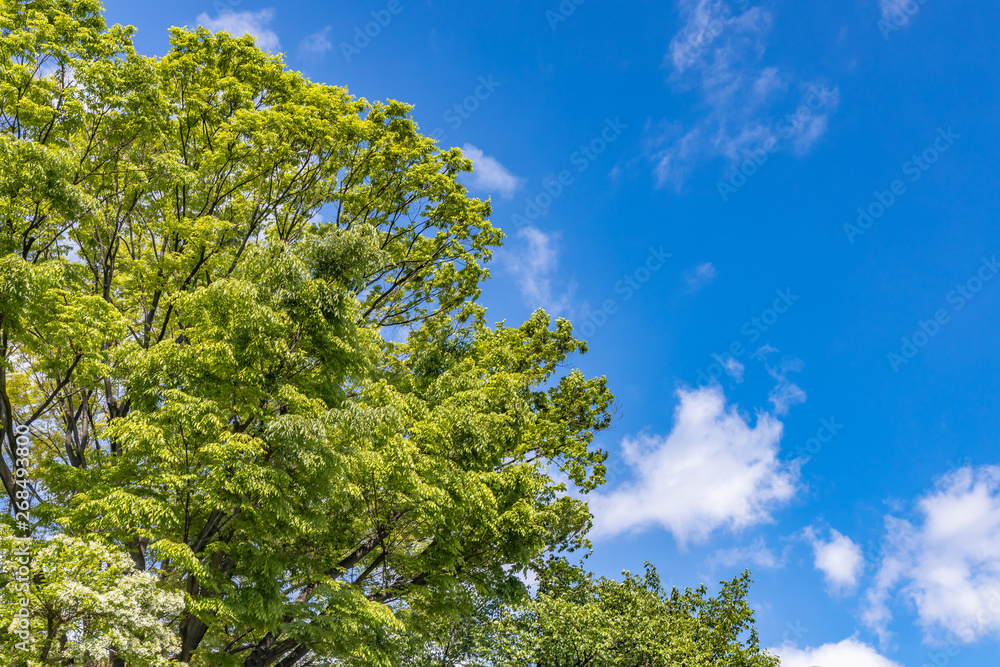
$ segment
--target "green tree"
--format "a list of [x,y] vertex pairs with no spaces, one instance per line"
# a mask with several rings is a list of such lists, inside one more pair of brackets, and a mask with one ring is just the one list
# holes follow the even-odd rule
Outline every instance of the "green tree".
[[[591,446],[594,434],[608,425],[611,396],[603,380],[560,370],[571,355],[587,350],[566,322],[538,312],[520,327],[489,326],[476,299],[501,232],[489,224],[490,205],[470,197],[456,179],[472,167],[458,149],[442,150],[420,132],[402,103],[369,103],[338,87],[314,84],[256,48],[251,38],[173,28],[169,53],[159,59],[134,52],[130,28],[105,26],[98,0],[0,0],[0,419],[3,429],[0,481],[13,501],[14,425],[30,425],[35,449],[33,514],[47,531],[129,553],[137,572],[153,574],[161,591],[183,593],[184,609],[168,626],[178,642],[174,660],[195,665],[298,666],[349,657],[367,664],[389,664],[392,633],[404,627],[410,610],[447,610],[454,591],[471,585],[485,594],[510,587],[509,567],[523,568],[542,552],[585,547],[590,513],[547,474],[558,467],[584,492],[602,482],[604,454]],[[107,644],[113,665],[147,664],[130,659],[121,637]],[[32,637],[36,660],[44,641]]]
[[778,667],[777,659],[760,649],[752,612],[746,600],[750,580],[749,572],[723,585],[717,596],[709,596],[707,588],[665,591],[654,567],[649,565],[642,577],[625,572],[622,581],[596,577],[559,559],[552,559],[542,571],[534,598],[499,605],[493,600],[468,596],[472,603],[463,614],[454,612],[422,624],[421,633],[411,633],[402,664],[424,667],[453,667],[475,665],[486,667],[694,667]]

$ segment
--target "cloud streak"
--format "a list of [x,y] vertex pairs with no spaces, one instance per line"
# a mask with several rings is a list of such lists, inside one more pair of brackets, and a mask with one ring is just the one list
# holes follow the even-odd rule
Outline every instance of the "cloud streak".
[[[883,20],[891,21],[900,25],[905,25],[909,23],[912,12],[906,11],[916,4],[916,0],[880,0],[880,6]],[[919,11],[919,4],[916,9]]]
[[769,374],[778,382],[769,395],[769,400],[772,404],[776,415],[783,416],[787,414],[792,406],[803,403],[808,399],[805,391],[787,377],[788,372],[800,372],[804,363],[797,359],[785,359],[778,368],[766,366]]
[[688,292],[695,292],[709,285],[714,282],[717,276],[717,270],[711,262],[706,262],[685,273],[685,281],[688,283]]
[[524,242],[523,250],[516,252],[505,252],[504,257],[509,271],[515,275],[519,283],[522,296],[527,304],[533,308],[544,308],[551,314],[566,313],[569,307],[569,293],[565,294],[558,298],[554,296],[553,277],[557,273],[559,256],[558,245],[558,236],[547,234],[534,227],[525,227],[517,232],[518,238]]
[[761,570],[773,570],[783,568],[786,562],[786,553],[779,555],[767,546],[763,538],[758,538],[749,546],[720,550],[709,560],[711,564],[716,566],[745,568],[749,565]]
[[299,45],[299,56],[316,60],[322,58],[333,47],[333,43],[329,40],[329,35],[332,30],[331,25],[324,28],[303,38]]
[[[837,105],[838,92],[800,79],[786,68],[764,63],[768,35],[773,22],[772,14],[760,7],[753,7],[737,13],[723,0],[680,0],[678,4],[685,23],[672,40],[666,59],[672,82],[680,88],[695,91],[701,119],[689,125],[677,122],[663,122],[647,127],[647,153],[654,165],[654,172],[658,185],[681,188],[689,175],[703,162],[723,157],[733,169],[750,156],[787,150],[797,155],[805,154],[828,129],[828,116]],[[820,105],[806,113],[786,113],[810,96],[820,98]]]

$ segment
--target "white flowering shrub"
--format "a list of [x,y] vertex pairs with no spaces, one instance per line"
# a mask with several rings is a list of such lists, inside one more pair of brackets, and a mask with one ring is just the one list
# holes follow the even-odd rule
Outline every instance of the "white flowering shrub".
[[0,525],[0,652],[12,664],[26,664],[30,666],[75,664],[97,667],[109,667],[111,649],[131,667],[156,667],[174,664],[170,659],[179,646],[170,626],[183,608],[184,601],[182,593],[162,590],[153,574],[137,571],[127,552],[100,543],[59,535],[44,540],[20,541]]

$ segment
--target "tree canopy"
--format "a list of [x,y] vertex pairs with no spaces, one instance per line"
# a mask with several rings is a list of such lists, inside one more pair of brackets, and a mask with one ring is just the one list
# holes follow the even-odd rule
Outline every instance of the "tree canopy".
[[541,564],[536,594],[527,601],[503,602],[470,594],[464,612],[442,614],[409,636],[410,647],[403,664],[424,667],[453,667],[474,665],[484,667],[694,667],[724,665],[728,667],[777,667],[777,659],[761,650],[747,598],[749,573],[723,583],[717,596],[709,596],[707,587],[664,590],[656,569],[648,563],[642,576],[624,572],[621,581],[596,576],[558,557]]
[[[587,352],[568,321],[537,312],[519,326],[491,325],[476,298],[503,234],[489,223],[490,204],[471,197],[458,179],[473,168],[469,159],[421,134],[404,103],[359,100],[340,87],[313,83],[256,47],[252,38],[175,28],[164,57],[141,56],[132,47],[131,28],[105,25],[98,0],[0,0],[0,425],[0,476],[9,509],[18,502],[16,426],[30,428],[33,456],[29,471],[34,535],[29,603],[33,626],[26,644],[14,621],[0,628],[4,653],[25,664],[220,665],[394,664],[399,634],[459,606],[463,593],[514,601],[524,590],[515,576],[546,555],[586,548],[591,515],[580,496],[603,482],[605,454],[594,446],[594,435],[609,426],[612,396],[604,380],[565,369],[571,355]],[[539,624],[556,596],[509,622]],[[13,521],[7,516],[1,546],[11,550]],[[6,570],[4,604],[19,600]],[[620,586],[636,595],[643,585],[630,577]],[[553,478],[558,469],[578,493]]]

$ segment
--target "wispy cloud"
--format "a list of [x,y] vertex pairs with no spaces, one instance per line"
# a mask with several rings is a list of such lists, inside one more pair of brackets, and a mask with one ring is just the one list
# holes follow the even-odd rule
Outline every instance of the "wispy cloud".
[[554,296],[553,280],[557,272],[559,259],[558,236],[554,234],[549,235],[534,227],[529,226],[518,231],[517,235],[521,242],[515,248],[504,252],[503,256],[507,269],[517,277],[525,303],[534,308],[543,307],[551,314],[565,314],[568,309],[570,293],[568,292],[559,297]]
[[733,357],[724,358],[717,354],[713,356],[717,362],[721,365],[724,371],[737,383],[742,383],[745,371],[745,365]]
[[840,595],[854,591],[857,587],[864,569],[864,559],[861,547],[848,537],[833,529],[830,530],[829,539],[823,540],[812,526],[804,530],[804,537],[811,544],[814,554],[814,565],[823,575],[829,590],[832,594]]
[[[901,25],[905,25],[909,23],[912,12],[907,10],[915,3],[915,0],[880,0],[880,5],[883,19],[887,21],[892,21]],[[917,8],[919,11],[919,4]]]
[[322,29],[303,38],[299,45],[299,55],[302,57],[317,60],[323,57],[333,46],[329,38],[332,27],[328,25]]
[[711,262],[706,262],[686,272],[685,277],[690,292],[695,292],[711,284],[717,278],[717,270]]
[[765,361],[769,355],[780,351],[776,348],[775,348],[768,344],[765,345],[757,349],[751,356],[755,359],[762,361]]
[[[653,161],[657,183],[680,188],[689,174],[703,161],[723,157],[734,167],[752,155],[783,150],[802,155],[826,132],[829,115],[837,106],[838,92],[802,79],[784,67],[763,64],[768,35],[773,21],[771,13],[758,6],[738,13],[722,0],[679,0],[679,9],[686,22],[672,40],[666,60],[674,85],[696,91],[701,119],[688,125],[678,122],[661,122],[647,127],[647,152]],[[805,108],[807,113],[797,114],[811,97],[820,101]]]
[[710,565],[717,566],[746,568],[748,565],[760,570],[773,570],[783,568],[786,562],[786,554],[779,555],[767,546],[763,538],[759,538],[747,546],[721,550],[717,552],[710,560]]
[[973,642],[988,637],[1000,638],[1000,466],[962,468],[939,478],[935,491],[916,501],[916,517],[898,518],[891,515],[884,518],[888,536],[874,584],[867,594],[863,618],[878,634],[885,645],[891,640],[888,625],[892,618],[890,603],[897,592],[915,607],[927,640]]
[[789,464],[777,459],[783,426],[774,416],[758,412],[754,426],[734,405],[729,405],[721,387],[715,385],[695,390],[678,390],[680,403],[675,412],[673,429],[668,436],[646,435],[625,439],[621,446],[622,456],[632,471],[634,481],[608,493],[591,496],[590,505],[595,517],[595,536],[602,537],[659,527],[671,532],[682,545],[690,541],[704,541],[712,532],[723,529],[737,530],[771,521],[772,512],[795,496],[799,474],[797,464]]
[[230,10],[224,10],[216,17],[212,18],[206,13],[201,13],[197,18],[198,24],[214,32],[223,31],[238,37],[249,34],[255,37],[258,48],[273,53],[278,53],[281,49],[278,35],[268,27],[274,18],[275,12],[273,8],[268,8],[257,11],[246,11],[238,12]]
[[779,367],[767,366],[768,373],[777,381],[777,385],[772,390],[769,395],[769,401],[773,404],[775,415],[784,416],[789,412],[791,406],[803,403],[807,400],[807,395],[797,384],[788,379],[787,374],[791,372],[798,372],[802,370],[803,364],[801,360],[795,359],[784,359]]
[[505,199],[510,199],[523,185],[523,180],[512,173],[494,157],[485,154],[482,150],[471,144],[465,144],[462,149],[465,156],[474,162],[474,172],[472,178],[472,187],[486,191],[498,193]]

